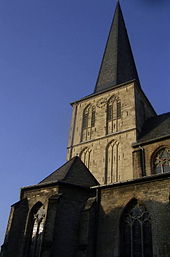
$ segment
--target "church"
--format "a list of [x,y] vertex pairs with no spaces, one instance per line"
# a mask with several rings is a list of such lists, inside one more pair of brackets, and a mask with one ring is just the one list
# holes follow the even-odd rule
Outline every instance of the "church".
[[170,173],[170,113],[157,115],[142,89],[138,76],[120,4],[118,1],[115,11],[99,72],[96,84],[93,93],[72,103],[72,118],[67,153],[67,162],[36,185],[21,188],[20,200],[12,205],[4,241],[0,257],[170,257],[170,185],[169,181]]

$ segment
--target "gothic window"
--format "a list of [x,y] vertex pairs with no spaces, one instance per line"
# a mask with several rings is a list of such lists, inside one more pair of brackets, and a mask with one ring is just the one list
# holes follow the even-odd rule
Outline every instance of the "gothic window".
[[135,200],[131,201],[125,209],[121,219],[120,228],[120,257],[151,257],[153,256],[152,247],[152,239],[151,220],[149,212],[146,209],[142,204],[138,203],[138,201],[134,199]]
[[113,111],[112,104],[110,104],[109,106],[108,104],[107,111],[107,121],[111,121],[113,116]]
[[83,129],[87,129],[88,127],[88,123],[89,113],[87,112],[85,112],[83,118],[83,122],[82,127]]
[[156,152],[155,156],[154,154],[153,163],[153,173],[156,174],[168,172],[170,172],[170,149],[169,149],[166,147],[163,148]]
[[84,110],[83,114],[82,123],[82,128],[81,141],[83,141],[90,140],[94,131],[96,115],[95,107],[91,105],[88,105]]
[[80,158],[86,166],[88,168],[90,168],[91,154],[92,150],[91,152],[91,149],[87,148],[85,148],[81,151],[80,156]]
[[92,108],[91,122],[91,127],[94,127],[95,125],[95,108]]
[[115,182],[117,182],[119,179],[120,161],[121,163],[120,156],[120,146],[118,141],[114,140],[107,145],[106,150],[106,162],[105,179],[105,183],[107,184]]
[[117,118],[120,119],[121,117],[121,102],[119,101],[117,101]]
[[118,131],[118,121],[121,117],[121,103],[119,98],[114,96],[113,96],[108,100],[107,105],[107,111],[106,109],[107,115],[107,119],[106,123],[107,122],[106,126],[107,130],[106,132],[107,134],[112,133]]
[[40,257],[41,250],[42,236],[43,231],[44,227],[45,214],[44,205],[43,207],[42,203],[38,202],[31,210],[29,219],[27,235],[29,240],[28,251],[28,257]]

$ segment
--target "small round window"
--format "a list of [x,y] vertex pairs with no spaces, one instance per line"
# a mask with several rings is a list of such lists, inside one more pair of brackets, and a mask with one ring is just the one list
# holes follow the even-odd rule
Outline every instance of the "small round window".
[[163,148],[159,150],[156,154],[153,161],[153,173],[156,174],[168,172],[170,172],[170,149],[166,148]]

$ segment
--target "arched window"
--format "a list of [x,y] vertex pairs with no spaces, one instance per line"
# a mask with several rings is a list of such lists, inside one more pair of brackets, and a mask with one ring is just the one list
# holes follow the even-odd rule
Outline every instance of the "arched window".
[[165,148],[162,148],[154,154],[153,160],[152,167],[153,174],[157,174],[161,173],[170,172],[170,149],[167,148],[167,147],[163,147]]
[[42,204],[43,203],[38,202],[32,209],[30,213],[28,225],[28,229],[27,234],[29,243],[28,244],[28,257],[40,257],[42,240],[42,235],[44,227],[45,216],[45,212],[44,207]]
[[113,140],[107,145],[106,150],[106,160],[105,177],[105,183],[107,184],[119,181],[119,177],[120,163],[121,162],[120,157],[120,143],[115,140]]
[[109,134],[118,131],[118,121],[121,117],[121,103],[119,98],[115,96],[113,96],[108,100],[107,104],[107,108],[106,113],[107,111],[106,127],[107,129],[106,134]]
[[129,203],[125,209],[121,218],[120,225],[120,257],[151,257],[153,256],[152,247],[152,239],[151,220],[150,215],[146,208],[135,199]]
[[81,151],[80,156],[81,159],[89,170],[90,167],[91,155],[92,150],[86,147],[87,148],[85,148]]
[[83,141],[90,140],[94,131],[96,115],[95,107],[90,104],[91,105],[89,105],[84,109],[83,113],[82,124],[82,128],[81,141]]

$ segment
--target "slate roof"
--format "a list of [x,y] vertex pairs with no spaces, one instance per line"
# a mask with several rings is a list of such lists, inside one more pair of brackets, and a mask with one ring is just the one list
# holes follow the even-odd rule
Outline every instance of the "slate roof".
[[80,158],[76,156],[69,161],[65,163],[65,164],[55,171],[48,176],[39,183],[40,184],[52,183],[57,182],[63,182],[68,184],[80,186],[85,187],[89,187],[94,186],[99,184],[98,182],[85,165],[81,160]]
[[147,141],[149,141],[155,139],[161,138],[166,136],[170,136],[170,112],[169,112],[151,118],[147,120],[144,124],[140,138],[139,138],[137,143],[141,143]]
[[115,86],[135,79],[139,82],[138,76],[130,44],[125,24],[121,9],[119,2],[118,1],[116,8],[114,16],[106,46],[103,57],[98,77],[94,93],[101,92],[107,89]]

